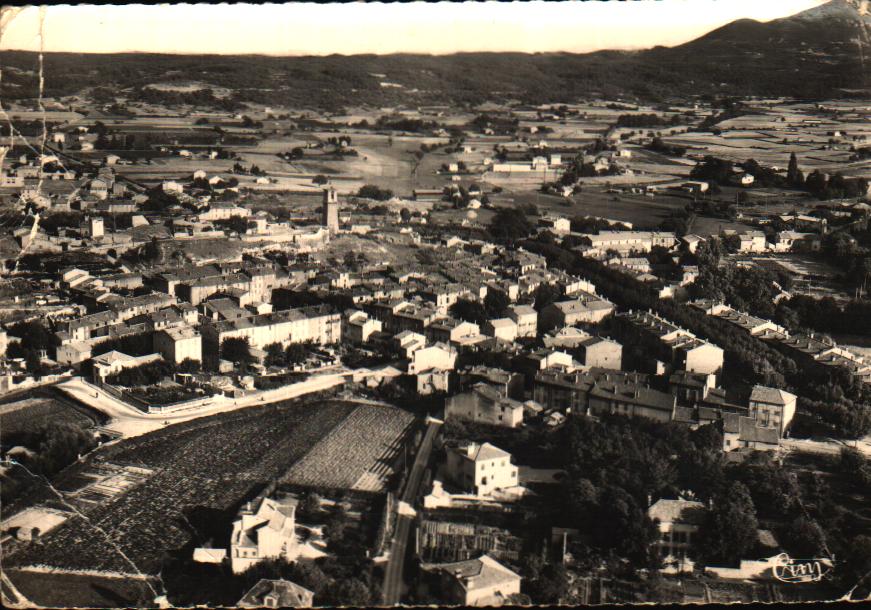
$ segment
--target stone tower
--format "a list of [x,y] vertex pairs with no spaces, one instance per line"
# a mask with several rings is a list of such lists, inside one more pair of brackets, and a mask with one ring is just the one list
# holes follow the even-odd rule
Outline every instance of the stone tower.
[[331,234],[337,233],[339,228],[339,222],[338,213],[339,209],[337,191],[331,187],[323,191],[322,221],[322,225],[329,229]]

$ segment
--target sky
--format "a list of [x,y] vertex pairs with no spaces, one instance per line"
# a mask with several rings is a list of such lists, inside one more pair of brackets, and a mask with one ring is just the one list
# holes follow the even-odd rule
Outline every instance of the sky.
[[[308,55],[410,52],[440,54],[469,51],[586,52],[602,49],[634,49],[681,44],[738,18],[768,21],[823,4],[825,0],[644,0],[625,2],[614,1],[419,3],[280,4],[47,6],[44,10],[44,51],[109,53],[131,51],[170,53]],[[0,49],[40,50],[39,8],[31,6],[1,18]]]

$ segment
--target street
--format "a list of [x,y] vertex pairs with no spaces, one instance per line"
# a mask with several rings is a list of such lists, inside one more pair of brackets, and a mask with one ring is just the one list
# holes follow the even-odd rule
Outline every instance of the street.
[[340,374],[315,376],[303,382],[249,395],[238,399],[215,399],[206,404],[169,413],[146,413],[116,398],[78,377],[56,386],[60,390],[75,400],[107,415],[109,419],[104,428],[125,437],[137,436],[163,427],[168,424],[180,423],[194,419],[247,407],[262,405],[323,390],[343,384],[346,378]]
[[[398,605],[401,598],[403,586],[403,576],[408,540],[414,518],[410,515],[397,512],[397,520],[388,562],[385,572],[385,576],[382,593],[384,605]],[[403,493],[400,501],[412,506],[418,494],[422,478],[431,453],[433,441],[442,422],[431,419],[411,470]]]

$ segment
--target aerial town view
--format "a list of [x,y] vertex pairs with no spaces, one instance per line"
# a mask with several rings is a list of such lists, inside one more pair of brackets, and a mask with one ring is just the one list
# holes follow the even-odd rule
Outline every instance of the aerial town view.
[[412,5],[245,5],[5,7],[0,12],[0,578],[3,606],[12,608],[493,606],[858,601],[871,599],[871,70],[871,9],[868,0],[664,0],[632,2],[569,2]]

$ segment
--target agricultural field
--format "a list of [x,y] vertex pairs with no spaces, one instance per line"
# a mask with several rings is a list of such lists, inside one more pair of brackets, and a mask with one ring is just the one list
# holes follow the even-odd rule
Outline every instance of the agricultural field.
[[[155,471],[147,480],[109,501],[84,510],[85,517],[73,517],[33,545],[12,552],[4,557],[7,566],[41,565],[77,570],[105,570],[129,573],[138,570],[146,574],[157,574],[168,556],[189,553],[193,544],[202,543],[203,529],[225,521],[227,530],[237,507],[272,481],[276,480],[332,430],[341,424],[356,408],[354,404],[336,401],[292,400],[266,406],[197,419],[137,437],[102,450],[92,460],[145,468]],[[136,570],[121,555],[121,551],[135,564]]]
[[[42,607],[158,607],[154,600],[155,596],[144,579],[132,579],[126,575],[84,575],[32,570],[12,570],[5,569],[4,573],[27,600]],[[159,586],[156,579],[150,579],[150,585],[159,591]]]
[[282,478],[282,483],[332,489],[348,489],[377,492],[382,491],[393,472],[393,465],[414,422],[414,417],[406,412],[392,407],[372,405],[360,405],[353,413],[321,441]]
[[5,445],[23,437],[37,432],[42,427],[50,423],[67,423],[86,426],[96,425],[99,421],[97,414],[86,413],[83,409],[78,409],[51,398],[32,397],[0,405],[0,441]]

